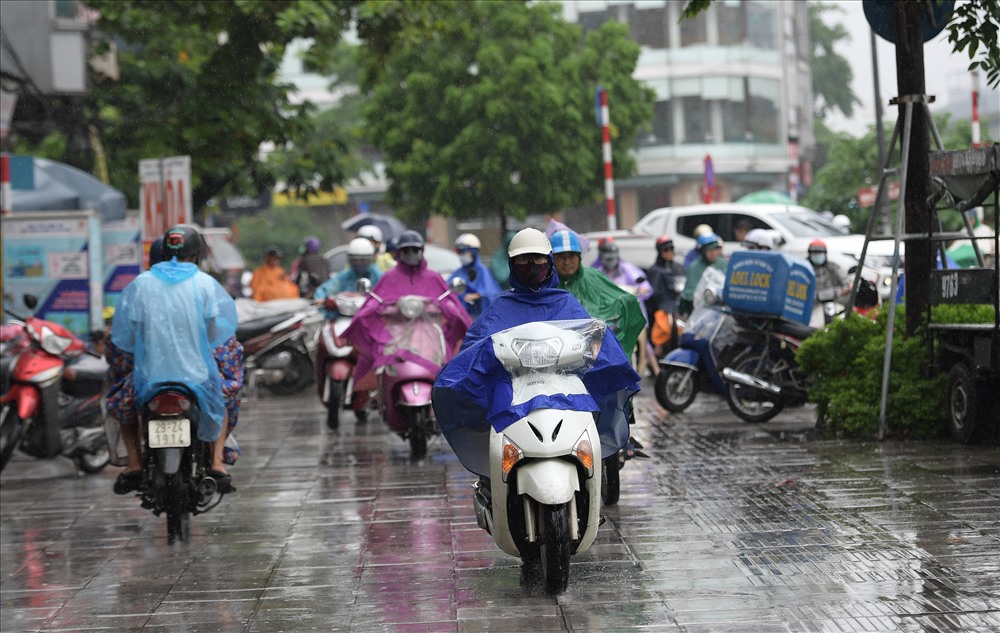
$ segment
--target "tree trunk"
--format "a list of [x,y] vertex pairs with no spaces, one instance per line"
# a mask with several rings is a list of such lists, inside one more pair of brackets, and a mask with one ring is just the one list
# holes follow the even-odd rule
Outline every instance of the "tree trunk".
[[[906,165],[905,212],[905,234],[927,234],[932,223],[927,205],[929,169],[929,126],[926,107],[919,101],[926,93],[924,72],[923,43],[924,3],[896,0],[897,20],[896,66],[897,74],[897,93],[900,98],[916,98],[913,107],[908,161]],[[925,321],[928,304],[929,281],[932,259],[930,244],[926,237],[905,240],[906,334],[911,337]],[[899,127],[903,130],[906,103],[899,103]]]

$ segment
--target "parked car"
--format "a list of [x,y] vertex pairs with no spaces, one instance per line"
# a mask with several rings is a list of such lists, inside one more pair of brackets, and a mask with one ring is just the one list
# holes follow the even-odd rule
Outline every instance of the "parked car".
[[[701,224],[708,224],[723,241],[723,251],[726,256],[743,247],[736,239],[733,230],[740,221],[747,221],[751,228],[767,229],[774,238],[777,251],[806,258],[809,243],[816,239],[822,239],[826,244],[830,261],[837,263],[845,273],[858,264],[864,241],[864,235],[856,234],[845,235],[838,227],[814,210],[795,205],[767,204],[714,203],[709,204],[660,208],[651,211],[641,218],[630,231],[599,231],[584,234],[591,241],[584,262],[590,263],[596,260],[599,239],[610,236],[618,243],[621,258],[643,268],[650,266],[655,258],[655,239],[662,235],[672,235],[678,257],[684,257],[695,245],[694,229]],[[868,263],[883,264],[886,253],[891,256],[893,242],[870,242],[868,250]],[[890,288],[883,282],[891,273],[891,269],[880,265],[877,269],[879,276],[877,283],[885,299]]]
[[207,247],[207,254],[202,261],[201,268],[220,282],[234,298],[243,297],[243,275],[246,270],[246,262],[240,250],[232,240],[232,234],[229,228],[199,228]]
[[[454,251],[438,246],[429,244],[424,247],[424,256],[427,261],[429,268],[439,273],[446,279],[462,265],[458,255]],[[331,275],[338,273],[346,268],[348,264],[347,251],[348,246],[345,244],[329,250],[323,255],[329,264]]]

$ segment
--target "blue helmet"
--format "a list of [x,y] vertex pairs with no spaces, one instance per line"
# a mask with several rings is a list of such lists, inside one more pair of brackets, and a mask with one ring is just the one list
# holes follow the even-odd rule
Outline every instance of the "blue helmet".
[[713,248],[720,246],[720,238],[712,232],[698,237],[696,241],[696,248],[699,250],[703,250],[707,247]]
[[574,252],[582,255],[582,247],[578,236],[575,232],[568,230],[561,230],[553,234],[550,238],[553,254],[565,252]]

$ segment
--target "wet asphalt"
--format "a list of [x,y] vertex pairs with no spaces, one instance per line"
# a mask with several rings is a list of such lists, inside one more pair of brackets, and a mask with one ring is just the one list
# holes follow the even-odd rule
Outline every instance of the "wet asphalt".
[[738,421],[718,397],[701,395],[689,412],[669,415],[654,403],[648,379],[638,399],[635,433],[651,458],[630,461],[622,472],[622,501],[603,510],[606,520],[592,549],[573,558],[568,592],[551,597],[475,524],[470,477],[441,438],[432,443],[427,460],[410,461],[407,443],[388,432],[377,416],[361,427],[350,419],[337,434],[328,431],[315,392],[245,401],[237,434],[244,454],[232,471],[237,491],[212,511],[192,518],[192,541],[168,546],[164,519],[141,509],[136,498],[111,494],[116,468],[79,478],[68,460],[38,461],[19,455],[0,476],[0,632],[48,631],[251,632],[345,631],[458,632],[503,631],[985,631],[1000,631],[1000,449],[939,442],[857,442],[812,440],[813,415],[809,409],[792,410],[761,426]]

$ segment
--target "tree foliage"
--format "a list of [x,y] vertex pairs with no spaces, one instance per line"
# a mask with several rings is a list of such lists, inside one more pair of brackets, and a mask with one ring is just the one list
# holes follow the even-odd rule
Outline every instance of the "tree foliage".
[[[192,157],[193,203],[197,210],[211,197],[230,189],[251,191],[274,182],[275,174],[259,157],[259,143],[269,140],[279,145],[312,132],[309,104],[292,105],[288,97],[290,86],[275,81],[287,44],[296,38],[312,38],[317,55],[336,44],[349,21],[355,1],[313,2],[293,0],[175,1],[148,1],[88,0],[87,5],[99,12],[97,49],[112,41],[118,44],[119,81],[97,80],[89,96],[91,113],[99,120],[112,184],[127,193],[133,205],[138,195],[137,160],[186,154]],[[327,182],[338,179],[338,162],[328,155],[316,163],[321,173],[332,174]]]
[[824,14],[831,12],[836,13],[843,13],[844,9],[837,5],[822,3],[809,3],[810,38],[812,43],[811,62],[812,82],[815,104],[814,114],[818,117],[823,117],[834,108],[841,111],[845,117],[852,117],[855,105],[861,103],[850,87],[853,80],[853,72],[847,60],[837,53],[834,48],[837,43],[844,40],[850,41],[850,36],[844,26],[839,23],[827,24],[823,19]]
[[[608,91],[613,131],[615,176],[627,176],[635,170],[634,160],[626,150],[642,127],[652,118],[653,93],[631,77],[641,48],[629,39],[626,26],[611,22],[588,34],[560,18],[557,4],[438,2],[422,6],[391,42],[382,42],[384,57],[371,65],[372,99],[365,110],[367,137],[384,152],[390,184],[388,196],[393,206],[416,219],[433,212],[460,218],[496,214],[522,218],[531,213],[551,212],[595,198],[603,183],[600,130],[595,121],[595,88],[600,84]],[[400,17],[390,9],[385,15]]]
[[987,83],[994,88],[1000,87],[1000,3],[995,0],[968,0],[957,3],[947,26],[949,34],[948,39],[956,52],[964,52],[967,47],[970,63],[968,70],[980,69],[987,74]]

